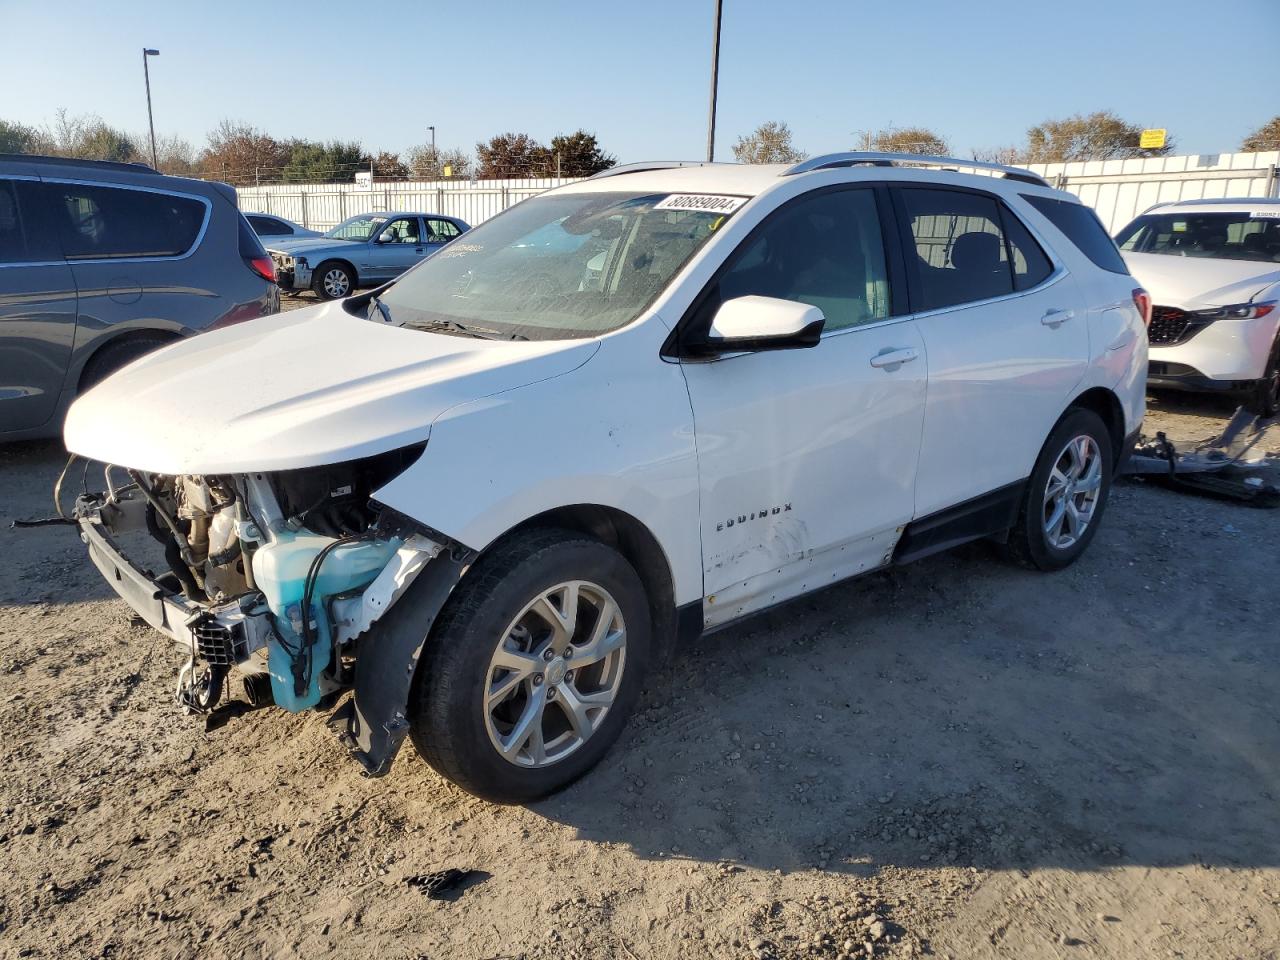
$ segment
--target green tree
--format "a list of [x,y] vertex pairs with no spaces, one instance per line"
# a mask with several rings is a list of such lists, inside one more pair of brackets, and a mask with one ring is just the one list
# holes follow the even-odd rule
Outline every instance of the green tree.
[[1098,111],[1087,115],[1076,115],[1063,119],[1046,121],[1029,129],[1025,162],[1048,163],[1094,160],[1124,159],[1134,157],[1167,155],[1174,149],[1173,139],[1169,138],[1164,147],[1156,150],[1143,150],[1138,143],[1144,126],[1126,121],[1110,111]]
[[369,169],[371,160],[358,142],[331,141],[324,143],[301,140],[292,140],[284,144],[288,151],[288,158],[281,173],[281,179],[290,182],[339,182],[352,180],[357,171]]
[[558,135],[552,139],[550,146],[551,160],[550,171],[564,177],[587,177],[608,169],[616,165],[616,157],[606,153],[602,150],[595,134],[580,129],[574,133]]
[[786,123],[777,121],[766,121],[758,126],[752,133],[739,137],[732,148],[734,155],[738,162],[752,164],[797,162],[804,159],[806,155],[801,151],[795,148],[792,142],[792,133]]
[[524,133],[505,133],[492,137],[489,141],[477,143],[476,150],[478,165],[477,178],[484,179],[533,178],[547,176],[552,157],[548,148]]
[[35,128],[19,123],[0,119],[0,153],[20,154],[37,152],[42,139],[40,132]]
[[864,148],[879,152],[900,153],[936,156],[948,155],[950,148],[945,138],[927,128],[921,127],[910,127],[902,128],[890,127],[864,137]]
[[1266,151],[1280,150],[1280,116],[1276,116],[1247,136],[1241,144],[1240,149],[1245,152]]

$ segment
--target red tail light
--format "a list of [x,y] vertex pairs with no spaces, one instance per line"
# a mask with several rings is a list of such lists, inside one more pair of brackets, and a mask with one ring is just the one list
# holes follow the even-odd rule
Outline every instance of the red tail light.
[[1135,288],[1132,292],[1133,301],[1140,313],[1145,326],[1149,326],[1152,318],[1152,300],[1150,295],[1144,288]]
[[258,275],[269,282],[274,283],[276,282],[274,263],[270,256],[264,255],[265,256],[246,257],[245,259],[248,266]]

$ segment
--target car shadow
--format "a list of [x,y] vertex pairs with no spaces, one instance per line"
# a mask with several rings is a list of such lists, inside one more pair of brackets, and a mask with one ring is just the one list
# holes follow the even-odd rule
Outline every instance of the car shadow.
[[[866,875],[888,865],[1098,869],[1122,863],[1274,866],[1280,862],[1280,724],[1273,704],[1280,685],[1280,602],[1268,587],[1280,572],[1276,551],[1268,551],[1264,568],[1225,574],[1206,556],[1201,589],[1147,573],[1135,547],[1146,539],[1113,516],[1091,551],[1077,566],[1052,576],[1025,572],[994,562],[986,545],[974,545],[904,568],[836,586],[709,637],[648,682],[644,708],[595,774],[534,808],[546,818],[574,826],[583,839],[625,843],[643,858],[679,857],[789,871],[816,869]],[[1165,497],[1159,491],[1127,490],[1120,498]],[[1268,537],[1280,532],[1279,516],[1267,512]],[[1240,589],[1216,591],[1227,580]]]

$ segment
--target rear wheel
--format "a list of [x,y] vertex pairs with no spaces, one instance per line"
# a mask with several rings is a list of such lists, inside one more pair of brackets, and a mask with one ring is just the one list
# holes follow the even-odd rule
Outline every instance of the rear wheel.
[[1254,386],[1245,401],[1246,408],[1260,416],[1271,417],[1280,412],[1280,337],[1272,346],[1264,376]]
[[355,278],[350,268],[338,261],[325,261],[313,272],[312,288],[318,297],[325,300],[341,299],[350,295],[355,287]]
[[1102,420],[1092,411],[1077,408],[1069,411],[1050,434],[1036,462],[1018,518],[1009,535],[1007,551],[1011,558],[1023,566],[1048,571],[1061,569],[1076,561],[1096,534],[1110,491],[1114,460],[1110,435]]
[[174,338],[160,334],[147,334],[132,337],[126,340],[109,343],[100,349],[85,365],[80,378],[80,392],[87,390],[114,372],[153,350],[172,342]]
[[420,755],[437,771],[474,795],[503,804],[532,801],[567,786],[596,764],[619,734],[639,695],[651,643],[647,600],[638,575],[622,556],[602,543],[571,532],[551,530],[519,535],[480,559],[449,600],[428,643],[413,687],[411,736]]

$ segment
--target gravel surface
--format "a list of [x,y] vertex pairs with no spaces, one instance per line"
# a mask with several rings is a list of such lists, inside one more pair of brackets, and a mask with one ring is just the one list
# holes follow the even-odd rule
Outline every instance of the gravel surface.
[[[56,442],[0,446],[0,851],[8,870],[0,892],[0,957],[242,958],[312,956],[410,958],[940,957],[1273,958],[1280,956],[1280,759],[1278,598],[1280,513],[1120,483],[1100,534],[1081,563],[1055,576],[1009,568],[981,544],[835,587],[708,638],[647,684],[644,706],[600,768],[560,796],[527,808],[495,808],[442,782],[406,747],[386,779],[364,780],[317,716],[230,710],[209,727],[171,705],[178,657],[166,639],[131,621],[67,529],[8,530],[11,518],[46,515],[63,454]],[[1230,410],[1219,403],[1174,399],[1154,404],[1147,427],[1188,439],[1214,434]],[[426,874],[454,867],[471,873],[445,900],[426,897]]]

